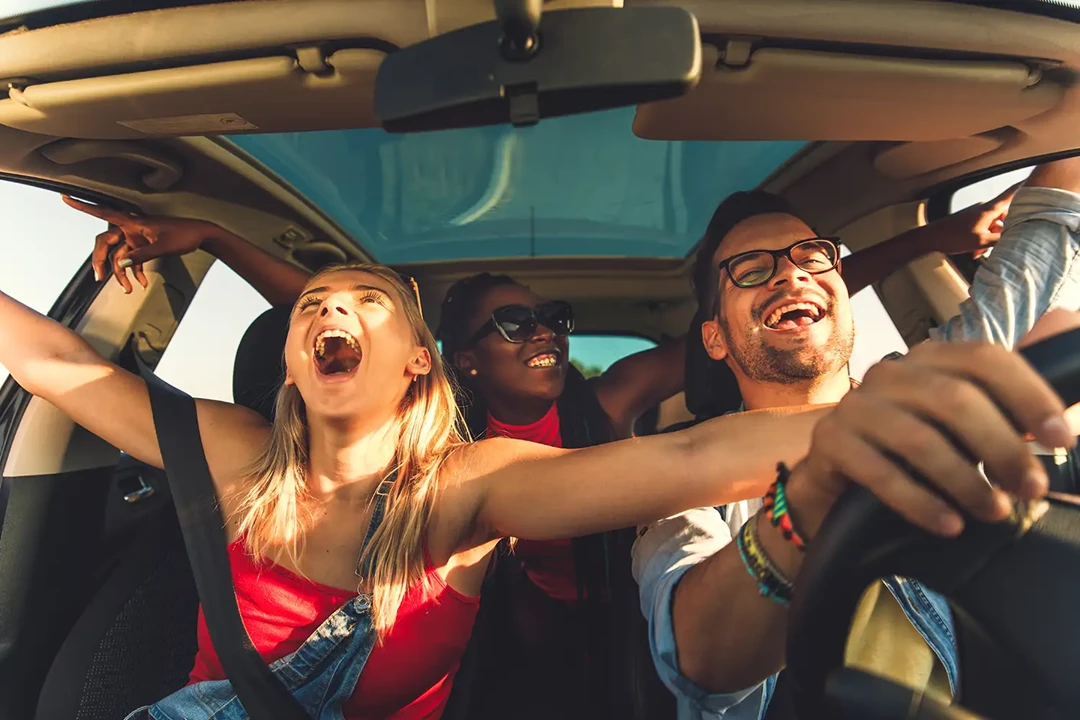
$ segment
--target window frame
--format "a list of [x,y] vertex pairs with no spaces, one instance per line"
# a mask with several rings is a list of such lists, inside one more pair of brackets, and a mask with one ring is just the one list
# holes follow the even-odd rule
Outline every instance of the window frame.
[[[86,259],[65,286],[45,315],[68,328],[75,328],[111,277],[107,277],[100,282],[95,280],[91,263],[92,252],[89,247]],[[11,444],[32,396],[19,385],[10,375],[0,386],[0,478],[6,465]],[[133,206],[101,193],[86,190],[65,184],[0,172],[0,182],[10,182],[51,191],[90,201],[110,209],[132,212]]]

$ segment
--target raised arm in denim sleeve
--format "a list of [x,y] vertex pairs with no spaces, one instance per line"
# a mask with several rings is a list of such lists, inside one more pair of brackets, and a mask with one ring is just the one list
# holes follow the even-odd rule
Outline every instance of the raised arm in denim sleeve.
[[970,289],[970,297],[962,303],[960,313],[941,327],[931,330],[931,339],[949,341],[988,341],[1011,348],[1032,328],[1037,320],[1050,309],[1063,308],[1075,311],[1080,308],[1080,195],[1069,191],[1043,187],[1025,187],[1018,191],[1011,205],[1001,240],[978,270]]
[[699,508],[647,525],[637,538],[632,551],[633,573],[639,586],[642,611],[648,623],[651,654],[660,678],[678,700],[679,720],[691,718],[722,718],[726,720],[757,720],[763,715],[772,685],[771,680],[739,692],[728,694],[709,694],[680,673],[673,625],[672,606],[676,586],[688,570],[715,554],[732,540],[731,530],[715,508]]

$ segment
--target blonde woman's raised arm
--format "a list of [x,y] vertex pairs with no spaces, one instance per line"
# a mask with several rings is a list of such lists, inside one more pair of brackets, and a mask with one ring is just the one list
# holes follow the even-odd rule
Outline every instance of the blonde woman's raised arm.
[[[53,404],[79,424],[111,444],[144,462],[160,468],[162,461],[154,426],[147,387],[143,380],[105,359],[77,334],[0,292],[0,362],[23,388]],[[208,461],[220,490],[253,455],[266,432],[265,424],[255,413],[239,407],[210,401],[197,401],[200,428]]]

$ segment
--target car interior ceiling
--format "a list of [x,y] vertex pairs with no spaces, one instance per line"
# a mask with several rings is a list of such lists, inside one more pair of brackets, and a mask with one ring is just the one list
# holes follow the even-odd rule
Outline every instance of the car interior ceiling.
[[[219,223],[277,256],[311,267],[333,259],[371,260],[332,218],[231,143],[211,138],[145,134],[130,122],[219,111],[222,101],[267,132],[372,127],[374,74],[387,51],[491,17],[490,1],[278,0],[173,8],[0,34],[0,66],[16,81],[0,100],[0,175],[63,188],[139,212],[201,217]],[[643,138],[699,140],[804,139],[816,141],[771,175],[762,186],[786,196],[822,233],[837,233],[852,250],[867,247],[924,221],[925,199],[958,177],[1080,147],[1080,88],[1067,80],[1080,69],[1074,26],[1042,17],[946,3],[889,0],[887,23],[878,4],[835,0],[703,0],[683,2],[700,19],[708,71],[697,89],[683,99],[639,107],[632,130]],[[5,517],[0,546],[0,718],[114,717],[183,683],[193,654],[194,592],[165,478],[86,433],[37,398],[23,409],[17,436],[4,453],[0,502],[20,510]],[[417,278],[429,324],[438,324],[438,300],[455,280],[481,270],[511,274],[544,296],[573,301],[581,331],[628,332],[659,341],[685,333],[695,310],[688,292],[690,260],[490,258],[402,267]],[[99,350],[123,363],[160,358],[211,263],[209,255],[199,253],[151,264],[149,291],[126,295],[112,282],[97,290],[86,267],[71,290],[91,304],[76,326]],[[877,287],[883,302],[907,343],[919,342],[966,297],[966,282],[943,257],[929,256],[895,273]],[[265,409],[265,390],[253,369],[275,370],[242,353],[237,360],[237,400]],[[838,86],[842,98],[823,110],[814,99]],[[686,412],[667,407],[660,428]],[[123,499],[149,486],[138,503]],[[251,343],[271,342],[256,328]],[[555,0],[553,7],[583,2]]]

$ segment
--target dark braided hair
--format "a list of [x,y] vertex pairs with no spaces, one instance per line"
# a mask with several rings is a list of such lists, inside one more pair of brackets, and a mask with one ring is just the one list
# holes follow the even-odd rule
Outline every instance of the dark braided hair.
[[461,374],[454,361],[457,353],[468,348],[464,347],[470,336],[470,323],[487,293],[497,287],[518,284],[507,275],[496,275],[485,272],[459,280],[450,287],[442,303],[439,323],[434,336],[442,343],[442,352],[446,366],[454,376],[458,390],[458,402],[471,436],[475,439],[482,437],[487,427],[487,404],[470,382],[468,377]]
[[[636,534],[633,528],[575,538],[571,544],[581,609],[581,627],[576,630],[587,646],[591,667],[598,668],[602,676],[592,680],[603,687],[609,709],[618,708],[619,718],[660,718],[675,715],[672,696],[663,688],[653,666],[647,643],[647,627],[639,607],[637,586],[631,574],[630,552]],[[457,371],[454,356],[466,348],[471,322],[487,293],[497,287],[519,284],[508,276],[482,273],[465,278],[452,285],[443,301],[436,338],[441,341],[443,357],[458,381],[459,403],[472,438],[481,438],[487,430],[488,404],[468,377]],[[618,436],[591,383],[573,365],[569,366],[564,390],[557,401],[561,439],[565,448],[583,448],[614,441]]]

